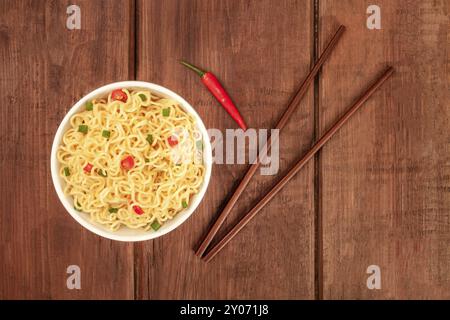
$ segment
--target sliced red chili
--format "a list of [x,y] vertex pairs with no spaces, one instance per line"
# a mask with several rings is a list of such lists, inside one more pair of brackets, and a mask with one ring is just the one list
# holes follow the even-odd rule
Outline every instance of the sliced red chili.
[[170,146],[172,147],[176,146],[179,142],[177,138],[174,136],[170,136],[167,140]]
[[93,167],[93,165],[89,163],[82,169],[87,173],[90,173]]
[[134,158],[132,156],[128,156],[123,159],[122,159],[121,163],[121,167],[126,170],[129,170],[133,168],[135,163],[134,162]]
[[115,89],[117,90],[113,90],[111,94],[111,99],[114,100],[125,102],[127,101],[127,96],[125,92],[121,89]]
[[141,207],[137,205],[133,205],[132,207],[136,214],[141,215],[144,213],[143,209]]

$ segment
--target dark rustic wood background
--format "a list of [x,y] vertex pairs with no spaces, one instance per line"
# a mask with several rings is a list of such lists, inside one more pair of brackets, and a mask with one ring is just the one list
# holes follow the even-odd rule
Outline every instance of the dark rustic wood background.
[[[297,1],[119,0],[32,0],[0,1],[0,298],[84,299],[225,299],[240,298],[255,299],[450,298],[450,191],[449,2],[445,0],[352,1],[314,0]],[[226,86],[251,128],[272,128],[294,92],[339,23],[346,25],[348,30],[280,137],[280,173],[287,169],[342,112],[387,64],[395,66],[397,73],[382,88],[234,241],[208,265],[194,256],[193,249],[248,166],[244,165],[215,165],[207,195],[193,216],[174,232],[156,240],[133,244],[105,240],[83,229],[65,211],[55,194],[50,175],[50,147],[58,125],[72,104],[94,88],[114,81],[136,79],[162,84],[181,94],[198,110],[208,128],[231,129],[237,127],[203,87],[198,78],[177,63],[180,57],[214,71]],[[277,178],[257,175],[219,235],[223,234]],[[72,3],[81,6],[82,30],[66,30],[66,7]],[[366,9],[371,3],[381,6],[382,30],[366,29]],[[81,290],[66,289],[66,267],[73,264],[81,267]],[[373,264],[381,266],[382,290],[368,290],[366,268]]]

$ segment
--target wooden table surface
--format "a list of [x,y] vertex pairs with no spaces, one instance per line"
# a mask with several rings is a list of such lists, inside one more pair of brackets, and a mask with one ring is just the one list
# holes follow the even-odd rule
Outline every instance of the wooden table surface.
[[[84,299],[343,299],[450,298],[450,189],[449,2],[445,0],[306,1],[112,0],[0,0],[0,202],[0,298]],[[176,62],[180,57],[213,71],[226,86],[251,128],[273,128],[287,103],[338,25],[345,24],[347,31],[280,137],[280,175],[301,156],[387,64],[393,65],[397,72],[260,214],[210,263],[201,262],[192,252],[249,165],[215,165],[207,195],[193,216],[175,231],[159,239],[138,243],[122,243],[104,239],[80,227],[58,201],[50,176],[50,149],[56,129],[68,109],[81,97],[96,87],[115,81],[137,79],[161,84],[184,96],[197,110],[208,128],[224,129],[237,127],[205,89],[197,77]],[[257,174],[218,235],[222,235],[278,178]],[[67,7],[73,3],[81,7],[81,30],[66,29]],[[381,7],[381,30],[368,30],[366,23],[370,3]],[[77,264],[81,271],[81,290],[66,288],[67,268]],[[369,290],[366,284],[370,264],[381,267],[381,289]]]

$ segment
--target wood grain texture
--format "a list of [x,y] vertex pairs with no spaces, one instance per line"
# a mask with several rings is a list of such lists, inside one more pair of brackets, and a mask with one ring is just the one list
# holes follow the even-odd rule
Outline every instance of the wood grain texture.
[[[323,131],[338,117],[371,79],[389,63],[396,67],[396,74],[334,138],[322,151],[320,158],[320,212],[323,222],[323,297],[328,299],[419,298],[450,298],[450,292],[450,116],[448,82],[449,55],[448,51],[449,1],[394,1],[380,0],[375,3],[381,7],[382,30],[370,30],[366,29],[366,2],[322,0],[320,4],[320,43],[325,44],[323,37],[341,23],[347,26],[348,32],[320,79],[320,127]],[[370,290],[366,288],[367,267],[373,264],[381,266],[382,290]]]
[[[224,133],[227,128],[238,128],[235,124],[204,87],[198,77],[176,62],[182,58],[214,72],[227,88],[250,127],[267,128],[274,126],[294,91],[300,84],[311,64],[311,14],[310,1],[172,1],[138,1],[138,79],[162,84],[184,96],[194,107],[204,120],[207,127],[220,129]],[[204,201],[191,218],[179,228],[161,239],[136,245],[136,297],[141,299],[178,298],[220,299],[243,298],[314,298],[314,265],[313,165],[309,166],[291,182],[289,186],[213,261],[207,264],[195,257],[193,250],[236,182],[243,175],[246,165],[215,165],[209,188]],[[311,143],[313,127],[312,87],[281,136],[281,155],[280,172],[298,157]],[[258,176],[250,185],[226,224],[244,213],[264,190],[268,189],[275,179],[271,176]]]
[[[0,1],[0,98],[2,102],[0,110],[0,177],[0,295],[0,299],[33,298],[45,299],[64,298],[133,298],[133,258],[132,245],[110,241],[99,237],[84,229],[70,217],[58,200],[50,177],[50,154],[51,144],[58,125],[67,111],[79,98],[95,88],[106,83],[128,78],[129,66],[129,26],[127,22],[131,15],[129,1],[20,1]],[[80,5],[82,17],[82,30],[69,31],[66,27],[66,8],[71,4]],[[66,268],[70,265],[78,265],[81,269],[81,290],[68,290],[66,286]],[[117,12],[121,12],[122,23],[116,23]]]
[[[0,258],[0,299],[81,299],[176,299],[180,298],[217,299],[297,299],[450,298],[450,97],[448,89],[449,55],[449,2],[445,0],[377,0],[382,16],[382,31],[366,29],[367,1],[298,0],[222,1],[194,0],[18,0],[0,2]],[[272,128],[311,66],[316,42],[320,51],[341,22],[348,29],[315,83],[280,136],[280,175],[312,145],[312,140],[331,125],[388,63],[396,67],[396,74],[326,145],[314,162],[310,162],[283,190],[211,263],[200,262],[193,251],[248,165],[214,164],[211,182],[204,201],[190,219],[178,229],[157,240],[131,244],[109,241],[86,231],[67,214],[57,198],[50,176],[50,147],[58,125],[72,104],[91,90],[109,82],[136,78],[164,85],[186,98],[201,115],[207,127],[224,131],[238,127],[193,74],[176,62],[182,58],[214,72],[226,87],[251,128]],[[217,236],[221,237],[273,184],[277,177],[257,175]],[[81,6],[82,30],[66,30],[66,7],[72,3]],[[73,264],[81,266],[81,290],[66,289],[66,267]],[[368,290],[366,268],[373,264],[381,266],[382,290]]]

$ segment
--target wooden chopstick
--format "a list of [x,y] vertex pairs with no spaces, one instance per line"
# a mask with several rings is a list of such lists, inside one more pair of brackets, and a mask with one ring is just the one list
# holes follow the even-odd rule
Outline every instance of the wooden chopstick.
[[388,67],[384,72],[359,98],[348,110],[312,147],[288,172],[284,177],[279,180],[269,192],[235,225],[226,236],[213,247],[202,259],[207,262],[211,260],[233,237],[237,235],[242,228],[278,193],[288,182],[314,155],[344,124],[370,97],[393,73],[394,69],[392,67]]
[[[300,102],[322,66],[331,54],[345,30],[345,28],[342,24],[337,30],[325,49],[301,85],[280,119],[275,129],[283,129]],[[250,167],[236,189],[234,193],[206,235],[196,251],[196,256],[202,256],[234,206],[260,165],[261,161],[259,154],[257,159]],[[259,153],[266,156],[271,147],[271,137],[269,137]]]

